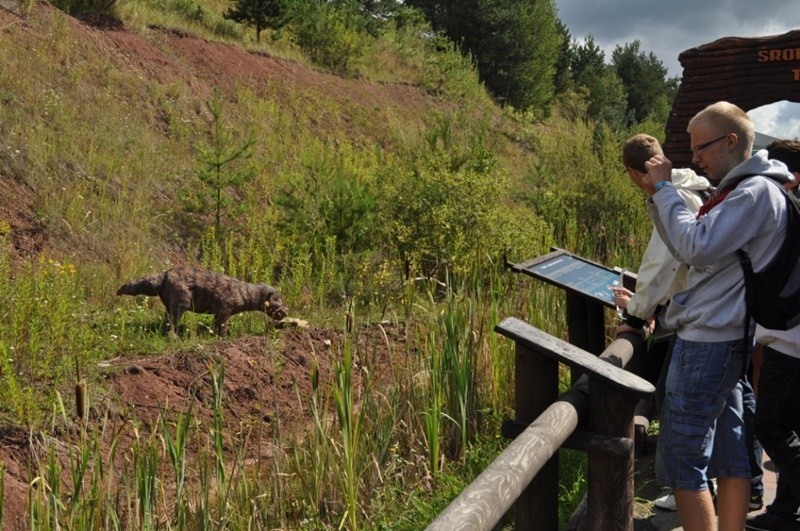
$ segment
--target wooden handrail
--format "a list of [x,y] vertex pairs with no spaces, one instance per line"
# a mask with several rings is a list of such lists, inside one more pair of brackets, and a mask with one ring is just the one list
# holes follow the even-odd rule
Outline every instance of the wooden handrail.
[[427,531],[482,530],[491,530],[513,504],[533,478],[556,452],[569,435],[574,432],[578,424],[579,416],[573,404],[568,399],[555,402],[517,437],[508,446],[428,527]]
[[[524,495],[535,499],[550,498],[542,503],[554,507],[555,488],[549,488],[542,497],[540,484],[533,492],[534,483],[552,483],[554,473],[557,482],[557,451],[576,430],[587,410],[589,397],[608,397],[618,408],[620,396],[624,403],[622,414],[630,426],[626,433],[588,434],[580,438],[586,446],[605,459],[623,459],[632,468],[632,427],[633,405],[638,399],[650,397],[655,390],[652,384],[621,368],[630,360],[636,347],[643,343],[639,336],[626,336],[611,343],[600,358],[547,334],[516,318],[507,318],[495,327],[497,332],[515,341],[517,346],[517,422],[530,423],[489,466],[426,528],[431,531],[468,529],[478,531],[492,529],[513,504]],[[534,414],[536,420],[523,418],[532,412],[527,402],[538,402],[534,409],[541,407],[541,398],[520,397],[520,368],[530,369],[533,364],[540,383],[553,378],[559,361],[580,369],[583,374],[572,389]],[[557,516],[549,511],[526,510],[517,520],[517,529],[537,528],[554,529]],[[617,444],[617,449],[599,448],[600,444]],[[595,420],[589,424],[598,427],[604,422]],[[525,382],[527,386],[536,386],[535,382]],[[605,525],[602,513],[599,525]],[[553,393],[548,388],[543,394]],[[539,478],[540,471],[546,478]]]
[[642,378],[621,369],[624,363],[616,362],[608,363],[610,357],[621,360],[626,357],[626,364],[633,352],[633,345],[628,348],[621,344],[611,344],[599,358],[566,342],[548,334],[519,319],[511,317],[504,320],[495,327],[495,331],[532,350],[573,367],[578,367],[584,375],[639,399],[646,398],[654,393],[654,386]]

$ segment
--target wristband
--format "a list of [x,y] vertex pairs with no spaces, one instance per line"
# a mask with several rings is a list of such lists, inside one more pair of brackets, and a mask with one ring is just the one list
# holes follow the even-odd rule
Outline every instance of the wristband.
[[671,186],[671,182],[669,181],[662,181],[658,183],[657,183],[654,188],[655,192],[657,192],[661,189],[666,186]]
[[629,315],[625,311],[624,318],[624,322],[633,328],[638,329],[642,328],[646,325],[646,321],[637,317]]

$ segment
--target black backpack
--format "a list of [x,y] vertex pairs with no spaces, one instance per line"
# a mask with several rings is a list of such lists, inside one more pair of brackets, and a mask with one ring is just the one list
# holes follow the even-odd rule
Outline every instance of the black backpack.
[[[745,297],[747,313],[756,323],[768,329],[787,330],[800,324],[800,200],[794,192],[788,192],[781,186],[787,201],[787,216],[786,235],[778,253],[762,271],[754,272],[748,254],[740,249],[737,253],[744,273],[745,287]],[[749,317],[745,323],[745,329],[749,328]]]

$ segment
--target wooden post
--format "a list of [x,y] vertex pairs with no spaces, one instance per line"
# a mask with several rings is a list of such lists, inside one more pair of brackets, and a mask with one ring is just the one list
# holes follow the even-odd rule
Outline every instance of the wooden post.
[[[569,343],[588,352],[588,348],[589,341],[587,331],[588,326],[587,307],[585,302],[585,298],[579,295],[568,292],[566,294],[566,312],[568,336]],[[570,384],[573,385],[578,381],[582,374],[576,367],[570,367],[570,375],[571,379]]]
[[[567,322],[569,343],[581,349],[599,356],[605,348],[605,331],[604,308],[601,304],[591,301],[584,296],[567,292],[566,297]],[[571,367],[571,384],[576,382],[582,374],[576,369]]]
[[[556,530],[558,522],[558,470],[556,458],[559,448],[570,440],[572,445],[590,452],[609,455],[632,465],[633,442],[629,436],[615,436],[613,432],[630,434],[633,406],[638,400],[651,396],[654,391],[652,384],[619,368],[629,361],[635,349],[634,344],[643,342],[637,335],[632,342],[624,336],[611,344],[599,358],[514,318],[506,318],[495,327],[496,331],[516,342],[516,406],[519,420],[511,422],[508,431],[516,433],[516,439],[428,526],[427,531],[491,531],[517,499],[516,530]],[[596,426],[612,425],[606,433],[577,430],[581,418],[588,409],[590,381],[630,397],[620,402],[612,391],[603,391],[614,401],[601,417],[605,422],[595,422]],[[581,367],[585,373],[578,385],[546,408],[557,392],[558,363]],[[606,496],[600,502],[613,501],[606,512],[614,513],[619,500]],[[628,431],[615,429],[618,423],[629,426]],[[627,424],[616,418],[621,408]],[[622,484],[631,486],[629,497],[632,504],[632,479],[629,484],[623,479]],[[624,468],[623,474],[632,474],[632,468]],[[538,417],[530,424],[533,414]],[[632,511],[627,516],[632,521]]]
[[604,305],[587,298],[585,299],[587,320],[587,336],[588,344],[586,350],[591,353],[599,356],[606,349],[605,324],[605,318]]
[[[604,531],[633,531],[633,508],[634,486],[633,482],[634,452],[632,446],[626,454],[621,456],[602,452],[592,451],[588,452],[587,521],[587,528],[591,530]],[[591,432],[608,436],[624,437],[632,439],[634,434],[633,414],[638,400],[597,380],[589,380],[589,401],[592,405],[588,412],[588,428]]]
[[[535,351],[518,342],[515,351],[515,410],[516,420],[527,425],[541,415],[558,397],[558,361]],[[559,478],[558,453],[556,452],[520,495],[515,506],[515,515],[516,529],[521,531],[532,529],[556,530],[558,526],[558,492]]]
[[599,303],[592,301],[581,295],[571,293],[567,293],[566,299],[567,305],[567,320],[569,343],[595,355],[600,355],[606,347],[604,325],[604,306]]

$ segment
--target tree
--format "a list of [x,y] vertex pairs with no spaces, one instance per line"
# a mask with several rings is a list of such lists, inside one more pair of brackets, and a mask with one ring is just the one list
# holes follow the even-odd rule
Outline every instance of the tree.
[[294,40],[313,62],[341,74],[352,74],[355,70],[355,65],[370,44],[370,38],[365,27],[366,21],[360,10],[360,5],[353,0],[304,0],[296,3],[292,13],[292,21],[291,28]]
[[658,115],[662,113],[664,104],[670,105],[677,89],[677,78],[666,78],[667,70],[662,63],[652,52],[646,54],[640,50],[640,42],[636,40],[621,46],[617,46],[612,53],[612,66],[625,87],[627,106],[635,123],[640,123],[652,115]]
[[585,39],[584,43],[577,46],[572,57],[570,68],[574,80],[578,83],[588,73],[596,73],[602,70],[605,66],[605,54],[601,48],[595,43],[593,35],[589,34]]
[[554,95],[554,81],[557,56],[561,43],[561,35],[558,30],[554,4],[549,0],[529,1],[487,0],[480,2],[482,7],[477,15],[478,27],[484,28],[478,34],[479,38],[470,51],[475,55],[482,80],[501,103],[506,103],[520,109],[541,108],[549,107]]
[[627,124],[628,109],[625,90],[623,85],[613,68],[605,64],[605,54],[600,47],[596,44],[592,35],[588,35],[584,43],[577,46],[572,59],[571,68],[573,79],[577,88],[585,92],[588,104],[587,112],[590,118],[604,122],[616,127],[621,127]]
[[360,0],[360,11],[365,20],[366,29],[373,37],[377,37],[387,23],[392,22],[399,12],[404,9],[403,4],[395,0]]
[[210,144],[198,146],[197,160],[198,164],[197,177],[212,190],[212,205],[215,212],[215,219],[216,239],[221,236],[221,212],[223,207],[229,200],[222,192],[228,188],[235,188],[255,177],[255,171],[252,167],[236,171],[233,166],[251,157],[255,139],[251,133],[242,145],[234,146],[230,135],[225,129],[222,117],[223,105],[221,96],[215,91],[213,98],[205,104],[212,116],[210,132]]
[[466,26],[468,21],[468,13],[478,11],[478,0],[465,0],[461,2],[454,0],[409,0],[405,3],[411,6],[419,8],[423,12],[433,28],[446,34],[453,42],[460,44],[464,35],[471,33]]
[[553,97],[553,82],[556,62],[563,37],[558,28],[554,0],[409,0],[407,4],[420,8],[425,14],[434,29],[443,33],[461,48],[462,53],[472,56],[476,62],[480,77],[492,94],[501,102],[523,109],[548,107]]
[[574,56],[576,46],[567,27],[563,23],[560,19],[557,22],[557,30],[560,34],[561,43],[555,64],[554,87],[556,93],[562,93],[571,88],[572,88],[572,80],[570,66]]
[[291,0],[235,0],[235,6],[226,10],[223,16],[224,18],[253,27],[256,31],[256,42],[260,42],[260,34],[265,29],[279,30],[287,23],[291,5]]

